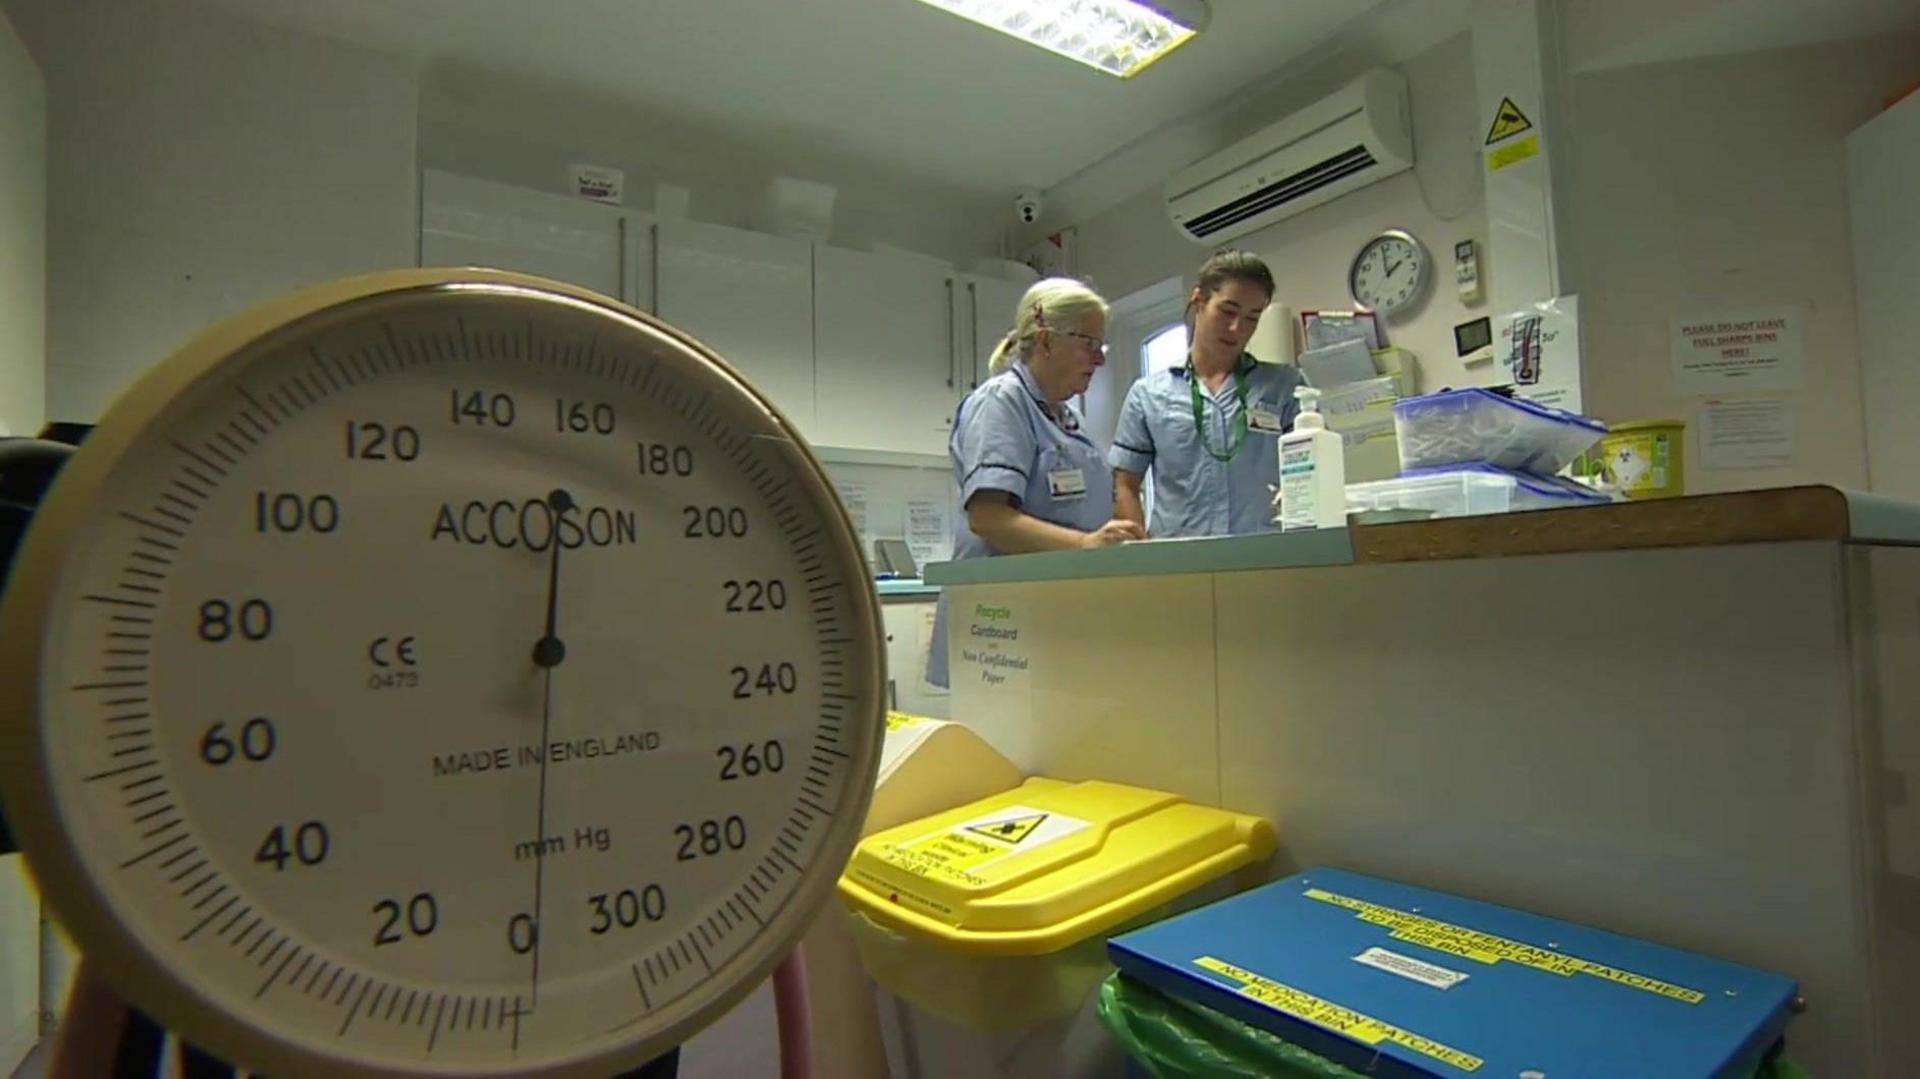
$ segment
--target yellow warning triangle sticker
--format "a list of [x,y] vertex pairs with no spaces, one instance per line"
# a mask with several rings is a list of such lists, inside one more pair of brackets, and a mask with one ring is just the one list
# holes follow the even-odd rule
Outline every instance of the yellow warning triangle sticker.
[[1533,124],[1509,97],[1503,97],[1484,143],[1489,146],[1531,129]]
[[993,822],[966,826],[966,831],[1016,847],[1044,822],[1050,814],[1038,813]]

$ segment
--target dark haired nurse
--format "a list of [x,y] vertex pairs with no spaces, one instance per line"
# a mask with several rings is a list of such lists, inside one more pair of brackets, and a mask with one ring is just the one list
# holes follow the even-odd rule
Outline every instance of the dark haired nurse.
[[1277,439],[1290,428],[1298,407],[1293,391],[1304,382],[1295,366],[1260,363],[1244,350],[1273,294],[1274,281],[1266,265],[1251,253],[1227,250],[1204,263],[1187,307],[1189,351],[1185,365],[1144,375],[1129,389],[1107,459],[1114,471],[1115,517],[1147,526],[1142,501],[1144,479],[1153,476],[1153,519],[1148,530],[1155,537],[1223,535],[1271,531],[1273,487],[1278,483]]

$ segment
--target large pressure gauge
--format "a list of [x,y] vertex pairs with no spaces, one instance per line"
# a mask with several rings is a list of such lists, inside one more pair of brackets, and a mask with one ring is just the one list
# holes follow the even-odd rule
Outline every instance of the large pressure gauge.
[[4,657],[0,784],[46,898],[100,973],[162,1022],[241,1065],[270,1074],[605,1075],[663,1053],[748,992],[794,944],[844,865],[864,816],[881,730],[884,676],[877,606],[855,535],[821,468],[790,425],[731,368],[686,336],[609,300],[538,279],[480,271],[405,271],[321,288],[215,329],[158,367],[119,401],[64,471],[26,540],[0,620]]

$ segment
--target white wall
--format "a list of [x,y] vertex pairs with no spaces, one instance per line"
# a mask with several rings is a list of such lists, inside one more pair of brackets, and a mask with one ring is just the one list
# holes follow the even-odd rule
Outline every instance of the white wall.
[[814,447],[845,501],[850,491],[861,500],[862,520],[856,521],[862,550],[871,560],[876,539],[909,540],[907,524],[909,502],[933,502],[947,512],[945,532],[932,545],[932,556],[924,558],[916,553],[916,563],[946,560],[952,556],[952,511],[958,496],[950,464],[942,457],[898,454],[881,455],[827,447]]
[[57,419],[92,420],[132,377],[207,324],[292,288],[362,271],[412,264],[415,247],[417,94],[413,71],[396,59],[348,45],[256,26],[183,0],[7,0],[7,5],[47,76],[49,108],[48,415]]
[[[1353,307],[1345,276],[1352,258],[1368,238],[1385,228],[1405,228],[1423,240],[1436,262],[1436,287],[1425,305],[1388,329],[1391,342],[1418,353],[1425,388],[1482,381],[1484,376],[1469,376],[1454,357],[1452,326],[1488,312],[1462,308],[1452,287],[1452,246],[1459,239],[1474,238],[1484,250],[1487,232],[1481,173],[1471,38],[1462,32],[1398,65],[1408,80],[1413,113],[1416,168],[1229,243],[1258,253],[1272,268],[1277,284],[1275,303],[1299,309]],[[1168,222],[1159,176],[1155,176],[1144,190],[1118,207],[1081,224],[1079,231],[1079,267],[1105,295],[1116,300],[1175,276],[1191,276],[1213,249],[1191,242]],[[1266,124],[1311,101],[1311,96],[1266,102],[1251,126]],[[1115,375],[1133,378],[1132,357],[1116,357]],[[1483,277],[1500,271],[1483,258]]]
[[746,145],[694,124],[671,121],[622,104],[593,100],[577,91],[441,65],[426,72],[422,88],[420,150],[421,166],[548,191],[565,192],[569,165],[579,162],[624,169],[626,204],[642,209],[654,208],[654,185],[661,182],[687,187],[691,193],[690,216],[699,221],[745,228],[765,228],[764,191],[773,177],[792,176],[836,187],[833,243],[862,249],[877,241],[944,258],[964,267],[977,257],[1000,255],[1013,214],[1011,200],[982,200],[976,193],[928,182],[882,181],[825,145]]
[[1850,222],[1854,251],[1869,478],[1873,491],[1908,499],[1920,498],[1920,436],[1916,436],[1913,413],[1920,391],[1920,302],[1920,264],[1913,256],[1920,243],[1920,215],[1914,200],[1920,189],[1920,93],[1914,93],[1854,133],[1846,140]]
[[1570,71],[1582,71],[1607,66],[1617,57],[1630,54],[1635,47],[1642,47],[1690,20],[1704,19],[1728,4],[1730,0],[1558,0],[1565,42],[1562,59]]
[[[1832,45],[1577,74],[1563,83],[1562,240],[1566,286],[1582,295],[1587,409],[1611,421],[1673,417],[1689,420],[1687,486],[1690,493],[1812,482],[1864,486],[1866,480],[1843,150],[1844,137],[1871,117],[1896,86],[1915,75],[1920,36],[1889,36]],[[1807,305],[1806,389],[1793,394],[1798,454],[1788,468],[1713,472],[1700,469],[1692,400],[1673,387],[1668,326],[1673,315],[1788,304]]]
[[[0,11],[0,423],[13,435],[31,435],[38,430],[44,413],[45,197],[45,91],[43,77],[4,13]],[[21,855],[0,856],[0,1074],[10,1074],[37,1040],[39,1023],[39,915],[37,899],[27,879]]]
[[32,435],[44,418],[46,127],[46,89],[41,73],[5,15],[0,11],[0,425],[15,435]]

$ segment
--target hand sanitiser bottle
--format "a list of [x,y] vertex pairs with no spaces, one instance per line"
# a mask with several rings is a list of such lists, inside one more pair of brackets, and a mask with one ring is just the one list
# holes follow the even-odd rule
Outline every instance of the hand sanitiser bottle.
[[1301,405],[1291,430],[1278,440],[1281,531],[1342,527],[1346,524],[1343,439],[1339,433],[1327,429],[1317,407],[1320,391],[1303,385],[1294,391]]

